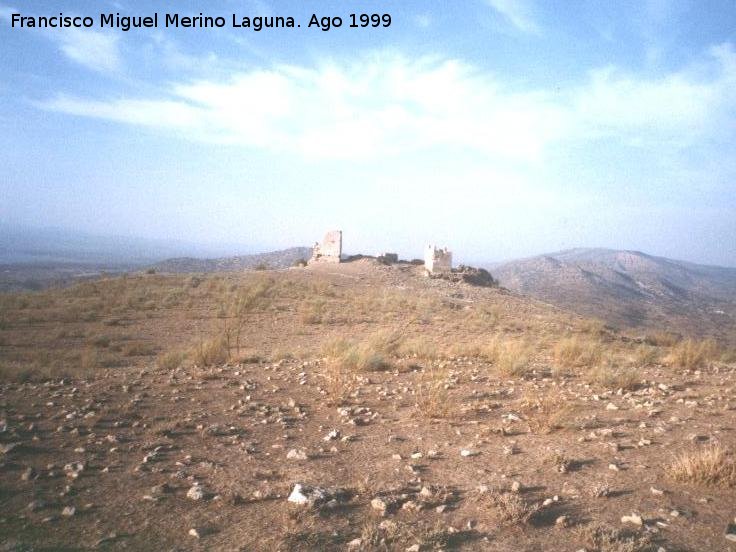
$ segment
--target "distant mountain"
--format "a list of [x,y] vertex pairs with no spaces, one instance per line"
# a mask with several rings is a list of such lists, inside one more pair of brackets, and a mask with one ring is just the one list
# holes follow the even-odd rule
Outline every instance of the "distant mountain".
[[97,278],[104,274],[118,274],[152,267],[164,272],[200,272],[233,271],[255,268],[261,265],[271,268],[289,267],[297,260],[311,256],[311,248],[295,248],[270,253],[224,256],[246,249],[235,244],[206,245],[174,240],[162,240],[114,236],[102,236],[58,228],[31,228],[0,223],[0,292],[34,290],[55,286],[64,286],[82,279]]
[[173,258],[155,264],[151,267],[160,272],[179,273],[198,273],[232,271],[236,271],[259,268],[270,269],[288,268],[301,260],[308,260],[312,253],[312,248],[304,247],[294,247],[288,249],[265,253],[208,259],[202,259],[189,257]]
[[122,236],[103,236],[61,228],[35,228],[9,225],[0,223],[0,264],[16,264],[23,263],[44,264],[55,263],[96,264],[150,264],[167,258],[181,256],[212,257],[236,251],[243,248],[228,244],[213,246],[174,240],[151,239]]
[[505,287],[589,316],[596,316],[616,325],[633,326],[656,326],[694,334],[719,333],[733,337],[736,326],[736,268],[709,266],[648,255],[643,252],[580,248],[507,262],[493,267],[493,273]]

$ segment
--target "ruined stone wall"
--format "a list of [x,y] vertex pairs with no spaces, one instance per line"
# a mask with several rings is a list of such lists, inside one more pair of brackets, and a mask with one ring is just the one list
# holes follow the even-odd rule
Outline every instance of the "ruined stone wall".
[[428,245],[425,254],[425,269],[427,274],[430,275],[450,273],[452,269],[452,252],[445,248],[441,249],[437,248],[433,245]]
[[330,262],[339,263],[341,258],[342,250],[342,231],[337,230],[328,232],[321,243],[317,243],[314,247],[312,257],[309,262]]

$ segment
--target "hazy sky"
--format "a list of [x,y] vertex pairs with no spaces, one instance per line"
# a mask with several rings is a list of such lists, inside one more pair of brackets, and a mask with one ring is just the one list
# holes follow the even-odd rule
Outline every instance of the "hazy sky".
[[[732,0],[566,1],[518,0],[280,1],[58,1],[0,0],[0,219],[9,223],[72,228],[95,233],[248,244],[257,251],[315,242],[329,228],[343,228],[347,251],[370,253],[393,249],[405,256],[420,256],[427,241],[450,246],[461,261],[497,260],[580,246],[625,248],[694,261],[736,266],[736,6]],[[145,14],[224,15],[229,28],[116,30],[10,29],[10,15],[90,15],[99,23],[99,13]],[[232,13],[242,16],[293,15],[302,29],[229,29]],[[347,29],[348,14],[369,6],[371,12],[392,14],[393,23],[389,29]],[[306,28],[311,14],[344,16],[344,27],[326,32]]]

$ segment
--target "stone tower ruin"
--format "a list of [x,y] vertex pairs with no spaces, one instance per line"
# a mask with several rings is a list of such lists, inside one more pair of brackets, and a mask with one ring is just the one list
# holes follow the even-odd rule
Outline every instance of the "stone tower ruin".
[[427,276],[430,276],[442,274],[449,274],[452,270],[452,252],[445,248],[440,249],[433,245],[428,245],[425,251],[425,272]]
[[309,260],[309,264],[326,262],[331,263],[339,263],[341,259],[342,249],[342,231],[337,230],[327,232],[322,242],[314,245],[311,259]]

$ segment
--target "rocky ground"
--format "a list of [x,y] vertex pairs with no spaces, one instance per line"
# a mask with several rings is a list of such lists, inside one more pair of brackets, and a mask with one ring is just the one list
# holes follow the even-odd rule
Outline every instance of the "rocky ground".
[[[252,309],[241,329],[248,337],[249,353],[214,362],[185,360],[164,366],[164,357],[131,357],[126,365],[54,377],[4,378],[0,390],[0,550],[430,550],[736,551],[736,474],[731,453],[736,446],[736,366],[724,356],[686,367],[660,360],[661,355],[635,356],[635,378],[590,380],[580,362],[561,369],[562,355],[546,342],[558,335],[596,335],[604,357],[617,357],[642,345],[634,335],[586,327],[584,321],[498,290],[419,279],[414,273],[364,265],[272,274],[289,282],[270,294],[269,304]],[[492,332],[516,340],[534,335],[535,349],[523,366],[509,365],[502,355],[489,355],[469,344]],[[3,327],[2,355],[19,360],[23,325],[13,317],[30,307],[13,304]],[[175,328],[171,312],[161,309],[155,317],[142,316],[127,328]],[[378,346],[364,336],[389,327],[393,333],[404,320],[399,346]],[[356,296],[387,285],[415,301],[402,303],[398,294],[382,304],[373,295],[356,306]],[[289,292],[318,278],[319,308],[314,312],[313,298]],[[353,340],[349,356],[333,341],[343,335]],[[37,322],[33,341],[41,344],[46,319]],[[424,313],[429,297],[447,305]],[[309,348],[322,334],[333,340]],[[381,304],[383,314],[369,316]]]

